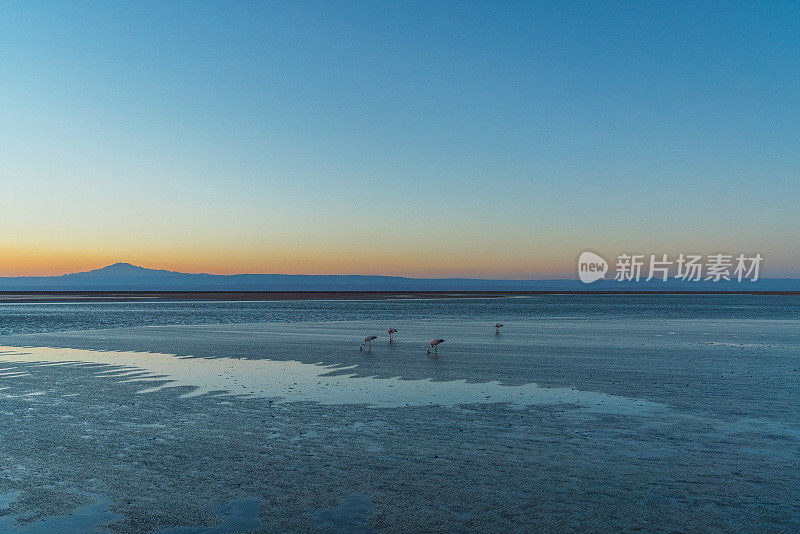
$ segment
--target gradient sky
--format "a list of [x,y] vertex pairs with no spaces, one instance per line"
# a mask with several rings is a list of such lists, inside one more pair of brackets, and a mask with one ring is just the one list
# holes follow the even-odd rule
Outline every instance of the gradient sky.
[[524,278],[574,276],[577,255],[588,248],[609,257],[622,253],[762,253],[766,276],[800,276],[800,4],[796,2],[657,3],[333,2],[0,2],[0,179],[2,183],[0,275],[55,274],[98,267],[117,261],[192,272],[346,273]]

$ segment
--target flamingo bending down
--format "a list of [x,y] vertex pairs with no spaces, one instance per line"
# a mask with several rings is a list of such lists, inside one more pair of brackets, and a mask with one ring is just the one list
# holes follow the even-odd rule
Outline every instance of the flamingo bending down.
[[495,323],[494,326],[496,330],[496,334],[499,334],[499,329],[504,326],[502,323]]
[[376,337],[378,336],[368,336],[364,338],[364,343],[368,344],[369,350],[371,350],[371,341],[378,338]]
[[392,336],[393,334],[397,332],[397,329],[393,328],[389,328],[387,331],[387,332],[389,336],[389,341],[391,342],[393,341]]
[[444,342],[446,340],[442,339],[434,339],[430,341],[430,344],[427,350],[428,355],[430,352],[430,348],[434,348],[434,352],[436,353],[438,348],[438,345]]

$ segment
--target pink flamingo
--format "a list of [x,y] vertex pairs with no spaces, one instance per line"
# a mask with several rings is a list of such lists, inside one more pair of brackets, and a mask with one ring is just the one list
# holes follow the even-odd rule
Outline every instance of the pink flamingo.
[[434,352],[437,353],[438,345],[444,342],[446,340],[442,339],[434,339],[430,341],[430,344],[427,350],[428,355],[430,352],[430,348],[434,348]]
[[499,334],[499,329],[504,326],[502,323],[495,323],[494,326],[496,330],[496,334]]
[[389,341],[391,342],[393,341],[392,336],[393,334],[397,332],[397,329],[393,328],[389,328],[387,331],[389,336]]
[[[371,350],[371,341],[377,339],[377,336],[368,336],[364,338],[364,343],[368,344],[369,350]],[[363,347],[361,347],[361,350],[363,350]]]

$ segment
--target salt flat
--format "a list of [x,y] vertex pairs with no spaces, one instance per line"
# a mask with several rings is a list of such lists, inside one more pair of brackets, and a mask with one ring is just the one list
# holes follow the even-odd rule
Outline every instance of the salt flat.
[[[39,532],[66,525],[122,532],[309,531],[313,532],[591,530],[793,530],[800,526],[798,459],[800,455],[798,321],[784,317],[714,318],[593,317],[525,316],[535,301],[500,304],[506,326],[499,336],[466,300],[461,311],[415,316],[413,303],[363,304],[395,317],[306,320],[121,327],[6,335],[0,341],[0,531]],[[370,352],[358,350],[364,335],[384,333],[390,323],[399,330],[394,344],[381,337]],[[425,342],[434,336],[447,339],[436,356],[425,355]]]

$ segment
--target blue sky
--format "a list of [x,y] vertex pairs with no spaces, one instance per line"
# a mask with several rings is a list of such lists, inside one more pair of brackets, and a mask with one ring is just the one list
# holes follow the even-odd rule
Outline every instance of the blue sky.
[[119,260],[155,267],[214,272],[276,272],[453,275],[536,278],[572,273],[578,254],[589,248],[610,257],[620,253],[761,253],[770,276],[800,275],[800,4],[794,3],[410,3],[78,2],[13,3],[0,3],[0,166],[5,192],[2,274],[43,274],[65,272]]

